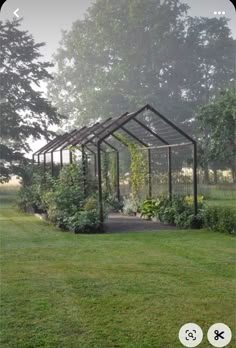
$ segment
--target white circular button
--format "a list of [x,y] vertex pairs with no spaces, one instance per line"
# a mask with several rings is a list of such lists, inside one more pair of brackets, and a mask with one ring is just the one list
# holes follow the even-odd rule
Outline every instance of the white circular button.
[[226,325],[222,323],[216,323],[210,327],[207,334],[208,340],[214,347],[223,347],[227,346],[230,342],[232,337],[232,333],[229,327]]
[[182,344],[186,347],[197,347],[201,342],[203,338],[203,333],[201,327],[194,323],[188,323],[184,325],[183,325],[180,330],[179,333],[179,339]]

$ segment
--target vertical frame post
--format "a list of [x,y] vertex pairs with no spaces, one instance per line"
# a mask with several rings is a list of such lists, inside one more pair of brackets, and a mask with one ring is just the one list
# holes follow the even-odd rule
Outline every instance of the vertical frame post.
[[69,150],[69,163],[72,164],[73,162],[73,158],[72,151]]
[[63,149],[61,149],[60,152],[60,166],[62,169],[63,165]]
[[198,212],[197,192],[197,145],[195,141],[193,144],[193,186],[194,204],[194,212],[196,216]]
[[43,156],[43,178],[45,184],[46,182],[46,168],[47,170],[46,165],[46,154],[44,151]]
[[101,164],[101,155],[100,142],[98,142],[97,149],[97,158],[98,164],[97,162],[98,176],[98,198],[99,214],[100,222],[103,223],[103,210],[102,193],[102,181]]
[[51,175],[54,176],[54,164],[53,151],[51,153]]
[[119,160],[119,153],[117,150],[116,155],[116,181],[117,197],[117,198],[120,203],[120,175]]
[[148,149],[148,190],[149,198],[152,198],[152,183],[151,170],[152,172],[151,163],[151,151],[152,150]]
[[86,179],[87,173],[87,167],[86,160],[87,162],[85,151],[83,144],[81,148],[82,156],[82,168],[83,182],[83,186],[84,196],[86,196],[87,192],[87,177]]
[[33,153],[32,158],[32,172],[34,172],[35,160],[35,156]]
[[46,153],[44,153],[43,156],[43,171],[45,175],[46,169]]
[[168,187],[169,199],[173,198],[172,197],[172,158],[171,147],[168,147]]
[[40,154],[38,154],[37,157],[37,163],[39,167],[40,164]]
[[94,169],[95,179],[97,176],[97,156],[98,155],[94,154]]
[[103,172],[105,177],[104,176],[106,190],[106,194],[110,193],[109,192],[109,185],[108,170],[108,158],[109,154],[106,152],[104,152],[103,159],[103,166],[102,170],[105,172]]

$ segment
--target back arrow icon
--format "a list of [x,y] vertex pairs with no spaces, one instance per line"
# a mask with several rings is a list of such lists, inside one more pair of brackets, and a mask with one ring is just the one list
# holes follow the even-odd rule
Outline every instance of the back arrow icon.
[[14,11],[14,15],[18,18],[19,18],[19,15],[17,13],[19,10],[19,8]]

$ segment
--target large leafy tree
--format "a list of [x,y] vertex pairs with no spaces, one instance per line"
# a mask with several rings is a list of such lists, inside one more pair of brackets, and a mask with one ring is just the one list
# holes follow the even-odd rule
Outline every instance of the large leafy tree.
[[29,138],[33,139],[48,138],[50,134],[48,127],[54,124],[59,124],[60,116],[56,110],[46,98],[40,90],[42,82],[52,78],[48,71],[51,64],[42,60],[40,52],[40,48],[45,44],[41,43],[36,43],[31,35],[26,31],[21,30],[19,21],[15,21],[0,22],[0,43],[1,47],[0,56],[0,77],[1,81],[0,92],[1,134],[0,152],[1,158],[0,163],[1,171],[0,182],[9,180],[12,174],[16,174],[20,175],[23,166],[26,161],[24,154],[30,151]]
[[209,103],[222,89],[226,88],[234,78],[235,42],[231,36],[231,33],[225,18],[218,18],[189,17],[186,23],[187,29],[180,73],[185,77],[184,94],[185,99],[190,101],[195,109],[202,105]]
[[[177,67],[184,40],[184,23],[182,19],[185,15],[188,7],[177,0],[166,1],[161,5],[159,1],[153,0],[144,1],[138,0],[121,1],[109,0],[97,0],[91,7],[86,18],[75,22],[69,32],[64,34],[60,48],[55,57],[58,69],[54,81],[50,87],[51,95],[62,112],[70,112],[77,124],[86,124],[88,119],[93,120],[99,116],[103,117],[114,116],[136,108],[148,102],[158,106],[163,110],[181,95],[181,76],[178,76]],[[176,109],[176,119],[182,112]]]
[[63,113],[71,113],[72,123],[83,125],[99,117],[105,117],[117,115],[129,110],[135,109],[144,104],[151,103],[166,115],[184,126],[192,127],[196,108],[212,99],[217,91],[228,83],[233,76],[234,56],[233,47],[234,41],[230,35],[226,19],[192,18],[187,16],[188,6],[177,0],[166,0],[162,2],[155,0],[144,1],[140,0],[97,0],[90,8],[85,19],[76,21],[69,32],[64,33],[59,50],[55,56],[57,67],[57,72],[54,80],[50,87],[50,94]]
[[200,155],[201,163],[203,166],[207,164],[213,169],[222,168],[230,168],[232,171],[232,176],[235,183],[236,179],[236,162],[235,164],[236,156],[236,94],[235,89],[230,89],[220,93],[216,99],[209,104],[201,108],[197,116],[197,119],[200,132],[200,138],[201,150]]

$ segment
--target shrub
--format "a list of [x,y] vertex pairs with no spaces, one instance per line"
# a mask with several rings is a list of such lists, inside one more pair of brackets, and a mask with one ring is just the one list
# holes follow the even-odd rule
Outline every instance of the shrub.
[[92,196],[90,197],[89,197],[85,200],[83,208],[86,212],[87,211],[96,210],[97,208],[98,202],[96,198]]
[[56,201],[55,197],[55,193],[52,191],[47,191],[49,192],[44,192],[42,195],[42,201],[45,207],[47,212],[48,218],[51,222],[57,222],[58,213]]
[[124,201],[123,212],[128,215],[135,215],[139,210],[139,203],[137,199],[137,198],[132,195],[131,194],[129,198],[125,198]]
[[164,196],[163,196],[156,200],[157,201],[152,202],[153,206],[153,210],[152,214],[156,217],[162,222],[177,225],[175,226],[186,228],[201,228],[203,225],[202,209],[204,208],[203,197],[200,197],[199,202],[199,214],[195,216],[194,213],[193,199],[192,196],[174,196],[170,199]]
[[204,226],[211,230],[216,230],[219,222],[219,207],[207,207],[207,208],[204,215]]
[[55,183],[55,179],[51,177],[48,173],[43,174],[40,168],[34,170],[33,176],[30,183],[29,181],[27,185],[24,181],[22,188],[20,188],[17,202],[20,209],[25,211],[32,210],[38,213],[46,213],[47,207],[43,198],[46,193],[52,190]]
[[35,209],[35,196],[32,187],[24,186],[20,188],[17,199],[17,204],[18,206],[21,210],[26,212],[32,210],[34,211]]
[[175,224],[175,220],[176,212],[175,208],[172,206],[171,205],[171,201],[169,205],[169,206],[164,207],[160,209],[158,215],[161,222],[163,222],[171,224]]
[[236,233],[236,214],[235,209],[224,207],[225,208],[221,209],[221,213],[220,215],[218,227],[219,231],[221,231],[229,233]]
[[107,208],[107,210],[113,211],[114,212],[118,212],[122,210],[124,206],[124,204],[122,202],[118,201],[118,199],[116,197],[108,196],[106,200],[105,199],[105,204]]
[[155,216],[157,212],[159,203],[160,202],[159,200],[155,200],[147,199],[141,204],[140,208],[140,212],[142,217],[145,216],[149,218],[150,220],[150,218]]
[[59,227],[65,230],[71,230],[77,233],[90,233],[101,232],[101,225],[99,221],[97,210],[97,200],[94,196],[94,189],[91,197],[91,187],[87,189],[86,196],[83,188],[80,167],[76,164],[71,164],[63,167],[57,179],[47,174],[36,170],[30,185],[22,187],[20,191],[18,203],[19,207],[24,210],[33,209],[37,212],[47,212],[48,219]]
[[213,231],[225,232],[230,233],[236,233],[236,213],[234,209],[230,207],[207,207],[207,208],[204,214],[204,226],[209,229]]
[[[191,206],[193,205],[194,197],[192,195],[188,195],[184,197],[184,199],[185,203],[186,203]],[[202,195],[198,195],[197,198],[198,204],[201,205],[202,205],[205,200],[205,197]]]
[[100,223],[98,215],[96,210],[91,210],[93,211],[80,211],[76,213],[71,217],[68,220],[68,228],[74,232],[77,233],[96,233],[103,232],[101,223]]

